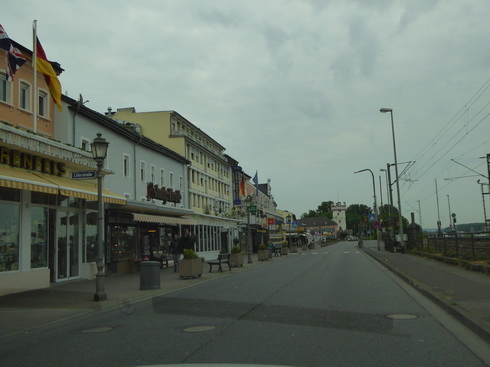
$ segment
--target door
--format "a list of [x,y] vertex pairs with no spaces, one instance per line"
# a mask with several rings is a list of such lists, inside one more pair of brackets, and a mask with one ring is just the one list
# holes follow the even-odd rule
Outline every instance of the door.
[[57,253],[56,264],[56,280],[59,281],[74,278],[79,276],[79,260],[78,219],[79,217],[78,213],[67,211],[57,210],[56,233]]

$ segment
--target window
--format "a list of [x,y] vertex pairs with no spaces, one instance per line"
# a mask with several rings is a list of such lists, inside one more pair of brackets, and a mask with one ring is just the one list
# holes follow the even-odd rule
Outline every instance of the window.
[[179,189],[181,193],[183,190],[183,178],[181,175],[179,178]]
[[85,151],[91,151],[91,148],[90,141],[84,138],[81,138],[81,149]]
[[140,178],[141,182],[145,182],[146,180],[146,166],[145,162],[141,161],[140,164]]
[[156,180],[155,173],[156,167],[153,165],[151,165],[151,169],[150,176],[151,174],[150,181],[151,183],[155,183],[155,178]]
[[19,97],[19,107],[24,110],[30,110],[30,86],[29,84],[25,82],[21,82],[20,84]]
[[15,203],[0,203],[0,221],[1,225],[0,232],[0,244],[2,247],[2,256],[0,259],[0,272],[5,272],[19,270],[19,238],[20,216],[20,205]]
[[40,268],[49,266],[47,258],[48,254],[48,209],[44,207],[34,206],[31,209],[31,268]]
[[170,173],[169,180],[169,187],[171,188],[175,187],[173,185],[173,173]]
[[8,103],[12,102],[11,101],[11,87],[12,83],[7,81],[7,76],[5,72],[1,71],[0,74],[0,101]]
[[123,157],[123,169],[124,177],[126,178],[130,178],[130,159],[129,155],[124,154]]
[[38,115],[46,118],[48,117],[48,95],[45,91],[41,90],[39,91],[38,102]]
[[164,169],[160,169],[160,186],[161,188],[164,187],[165,184],[164,181],[165,170]]

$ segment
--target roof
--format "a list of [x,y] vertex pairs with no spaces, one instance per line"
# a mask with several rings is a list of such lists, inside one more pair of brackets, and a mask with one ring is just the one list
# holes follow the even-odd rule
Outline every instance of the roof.
[[184,164],[190,164],[191,162],[184,157],[170,149],[124,126],[113,119],[86,107],[81,103],[65,95],[62,95],[62,100],[70,105],[69,108],[77,113],[86,117],[94,121],[107,128],[117,132],[119,134],[133,141],[137,142],[141,145],[159,152]]

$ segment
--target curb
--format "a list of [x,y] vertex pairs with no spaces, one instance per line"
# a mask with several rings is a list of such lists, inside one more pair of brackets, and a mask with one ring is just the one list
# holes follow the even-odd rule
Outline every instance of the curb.
[[384,266],[396,275],[401,279],[421,293],[423,295],[428,298],[447,312],[454,317],[460,322],[471,330],[488,343],[490,344],[490,331],[480,326],[478,320],[476,320],[465,312],[456,308],[456,307],[449,304],[442,299],[436,294],[432,292],[428,286],[421,282],[402,272],[384,261],[371,251],[363,251]]

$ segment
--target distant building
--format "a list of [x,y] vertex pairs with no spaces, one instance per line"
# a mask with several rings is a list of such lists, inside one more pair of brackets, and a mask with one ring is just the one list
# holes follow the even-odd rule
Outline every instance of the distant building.
[[336,222],[328,218],[324,217],[307,217],[298,220],[298,225],[305,229],[305,233],[312,235],[316,241],[317,240],[323,238],[333,239],[337,237],[336,235],[339,230]]

